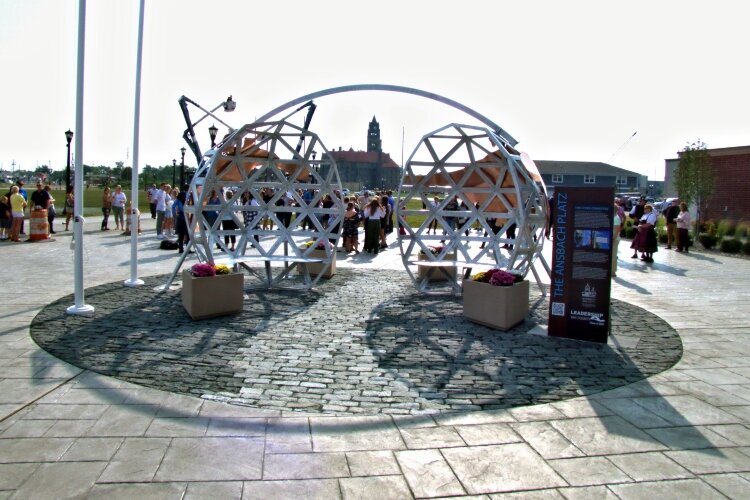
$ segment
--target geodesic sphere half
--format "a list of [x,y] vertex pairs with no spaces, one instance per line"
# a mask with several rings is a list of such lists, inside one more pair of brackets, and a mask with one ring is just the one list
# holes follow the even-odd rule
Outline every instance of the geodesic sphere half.
[[[399,238],[403,264],[420,290],[431,288],[431,279],[416,271],[415,262],[427,260],[437,262],[449,260],[472,264],[480,264],[515,270],[525,275],[541,251],[544,239],[542,234],[547,220],[547,201],[542,178],[528,157],[518,152],[501,137],[488,129],[465,125],[451,124],[423,137],[405,165],[399,195],[398,220],[407,233]],[[460,291],[458,281],[435,279],[435,287],[448,286]]]
[[[330,263],[334,250],[326,242],[338,239],[344,210],[343,203],[336,193],[340,192],[341,185],[335,163],[316,134],[284,121],[248,124],[234,132],[220,144],[206,154],[190,185],[189,200],[185,209],[189,222],[189,232],[202,261],[214,262],[218,257],[236,259],[251,254],[270,260],[292,256],[305,259],[318,247],[326,249],[324,263]],[[321,159],[314,159],[319,151]]]

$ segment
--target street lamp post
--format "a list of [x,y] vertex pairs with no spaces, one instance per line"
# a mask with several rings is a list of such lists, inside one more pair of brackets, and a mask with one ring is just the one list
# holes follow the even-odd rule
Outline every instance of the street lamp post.
[[173,163],[172,182],[172,186],[176,185],[175,184],[175,179],[176,163],[176,159],[173,159]]
[[218,131],[217,127],[215,127],[215,124],[211,124],[213,125],[208,129],[211,140],[211,148],[215,148],[215,141]]
[[70,169],[71,165],[70,164],[71,160],[70,147],[71,142],[73,138],[74,134],[71,130],[67,130],[65,133],[67,144],[67,153],[66,176],[66,193],[70,191]]
[[180,149],[181,153],[181,162],[180,183],[180,190],[183,190],[185,185],[185,166],[184,161],[186,150],[185,146]]

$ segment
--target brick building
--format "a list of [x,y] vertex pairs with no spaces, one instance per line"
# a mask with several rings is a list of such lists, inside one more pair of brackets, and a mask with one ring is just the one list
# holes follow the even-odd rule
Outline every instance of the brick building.
[[[706,204],[702,209],[702,218],[715,220],[728,219],[739,221],[750,221],[750,146],[707,149],[711,167],[714,173],[714,189]],[[669,196],[679,196],[674,185],[674,175],[679,162],[679,152],[678,158],[665,160],[665,190]]]
[[391,158],[389,154],[382,152],[379,125],[374,115],[372,120],[369,124],[367,138],[367,151],[356,151],[351,148],[347,150],[338,149],[330,152],[330,156],[335,160],[342,184],[347,187],[358,190],[364,187],[372,189],[379,189],[383,188],[396,190],[399,186],[401,175],[401,167]]

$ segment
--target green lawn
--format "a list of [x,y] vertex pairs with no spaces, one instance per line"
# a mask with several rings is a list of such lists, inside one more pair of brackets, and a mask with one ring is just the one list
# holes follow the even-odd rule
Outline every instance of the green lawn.
[[[98,187],[91,187],[84,190],[84,216],[101,215],[101,202],[103,193],[103,189]],[[58,214],[62,214],[65,197],[65,189],[60,190],[54,189],[50,192],[55,200],[55,206]],[[138,194],[138,203],[141,213],[150,213],[145,191],[141,190]],[[10,188],[10,184],[0,184],[0,193],[7,194]],[[25,187],[29,196],[37,187],[26,185]],[[131,191],[124,191],[129,200],[131,196]]]

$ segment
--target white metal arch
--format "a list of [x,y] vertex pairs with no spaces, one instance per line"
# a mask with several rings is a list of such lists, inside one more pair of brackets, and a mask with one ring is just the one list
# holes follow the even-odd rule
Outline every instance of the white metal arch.
[[290,101],[277,107],[260,117],[257,121],[262,122],[267,121],[279,113],[288,109],[316,98],[335,94],[359,91],[381,91],[394,92],[414,95],[437,101],[455,108],[473,117],[489,127],[492,131],[506,139],[511,146],[515,146],[518,142],[507,132],[498,125],[485,116],[466,106],[451,99],[441,96],[437,94],[409,87],[384,84],[357,84],[330,88],[305,95]]

